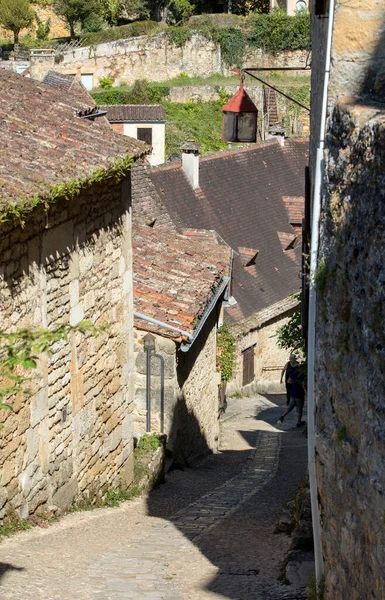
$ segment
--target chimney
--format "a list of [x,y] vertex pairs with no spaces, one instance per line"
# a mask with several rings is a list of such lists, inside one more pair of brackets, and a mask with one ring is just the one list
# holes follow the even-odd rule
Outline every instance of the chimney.
[[191,185],[194,190],[199,188],[199,147],[194,140],[188,140],[181,146],[182,154],[182,167]]

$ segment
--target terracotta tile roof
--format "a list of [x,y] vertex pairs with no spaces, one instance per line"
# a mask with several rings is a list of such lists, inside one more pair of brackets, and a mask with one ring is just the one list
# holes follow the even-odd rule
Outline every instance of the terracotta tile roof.
[[107,123],[78,118],[77,113],[87,107],[83,99],[64,91],[51,88],[40,82],[0,69],[0,134],[2,145],[0,156],[0,213],[9,204],[21,204],[26,207],[37,202],[37,198],[50,200],[54,186],[60,186],[74,181],[85,182],[98,174],[98,177],[109,176],[117,164],[130,156],[136,158],[147,152],[147,146],[143,143],[114,133]]
[[152,122],[154,121],[165,122],[165,111],[163,105],[100,105],[99,109],[107,111],[107,117],[110,122]]
[[[231,251],[228,247],[219,245],[214,235],[207,232],[201,232],[201,237],[196,238],[178,233],[174,227],[166,226],[153,228],[134,221],[133,228],[134,305],[135,311],[163,322],[192,334],[199,319],[223,278],[229,275]],[[138,328],[154,331],[164,336],[178,338],[179,334],[136,318],[134,323]]]
[[[75,95],[80,99],[88,106],[92,107],[97,105],[96,103],[82,83],[73,75],[68,75],[49,70],[43,80],[44,84],[54,89],[70,93],[73,97]],[[23,71],[23,76],[26,74]]]
[[308,139],[288,139],[283,147],[275,140],[238,150],[225,151],[214,155],[207,155],[200,158],[200,188],[194,193],[180,165],[154,168],[150,177],[167,211],[180,231],[190,228],[201,228],[215,231],[238,253],[241,247],[258,248],[259,252],[254,266],[244,267],[241,256],[235,253],[233,268],[233,295],[239,304],[238,309],[228,309],[229,319],[241,317],[245,318],[287,297],[300,288],[299,267],[283,249],[277,233],[296,234],[289,221],[282,196],[301,197],[304,193],[304,169],[308,161]]
[[305,200],[303,196],[283,196],[282,198],[289,217],[289,221],[292,225],[301,226],[304,215],[304,210]]

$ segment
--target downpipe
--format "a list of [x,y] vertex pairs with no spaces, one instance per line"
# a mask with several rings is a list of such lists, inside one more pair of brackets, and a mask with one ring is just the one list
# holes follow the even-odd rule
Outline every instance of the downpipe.
[[319,231],[321,205],[322,183],[324,168],[324,151],[330,70],[335,0],[330,0],[326,50],[322,104],[321,114],[319,146],[317,150],[312,213],[312,228],[310,258],[309,309],[308,332],[308,446],[309,478],[311,502],[315,560],[315,570],[317,585],[321,582],[324,572],[321,537],[320,515],[316,471],[315,448],[315,411],[316,407],[315,394],[315,350],[316,336],[315,332],[316,314],[316,294],[314,276],[318,265]]

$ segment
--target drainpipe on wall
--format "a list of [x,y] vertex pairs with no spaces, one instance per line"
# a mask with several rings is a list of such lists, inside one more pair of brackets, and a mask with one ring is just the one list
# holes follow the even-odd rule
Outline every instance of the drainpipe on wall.
[[330,0],[329,7],[327,39],[325,62],[324,81],[321,113],[319,146],[317,150],[316,159],[312,214],[312,228],[310,262],[309,309],[308,332],[308,446],[309,476],[314,544],[316,580],[318,585],[322,581],[324,569],[322,552],[320,519],[316,473],[315,450],[315,345],[316,299],[316,293],[313,276],[316,271],[318,263],[319,227],[321,205],[322,179],[324,168],[324,147],[330,71],[331,53],[335,0]]

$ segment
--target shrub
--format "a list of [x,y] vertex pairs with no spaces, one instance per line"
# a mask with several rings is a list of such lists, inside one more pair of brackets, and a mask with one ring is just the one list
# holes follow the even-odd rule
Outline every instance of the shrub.
[[114,82],[114,78],[111,76],[106,76],[104,77],[100,77],[99,80],[99,86],[104,89],[108,89],[112,88],[113,82]]
[[84,43],[86,45],[93,45],[115,41],[152,34],[159,30],[159,25],[153,21],[139,21],[117,27],[113,27],[92,33],[81,34],[80,38]]
[[283,10],[277,9],[268,14],[256,14],[247,38],[249,44],[264,49],[269,52],[274,53],[289,50],[301,50],[310,48],[310,16],[304,11],[299,11],[294,16],[290,16]]
[[97,104],[101,105],[106,104],[129,104],[128,97],[128,90],[123,90],[116,88],[106,90],[102,91],[92,92],[91,94]]

